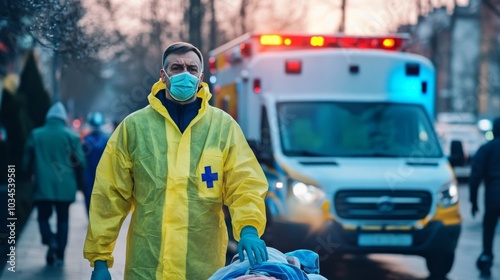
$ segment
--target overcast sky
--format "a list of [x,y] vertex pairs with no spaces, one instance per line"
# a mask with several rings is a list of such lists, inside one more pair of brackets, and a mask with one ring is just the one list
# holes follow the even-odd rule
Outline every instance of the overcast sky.
[[[399,23],[415,23],[417,18],[415,0],[346,0],[346,21],[345,32],[349,34],[367,35],[374,34],[382,34],[393,31],[394,27]],[[341,0],[331,0],[332,3],[338,3],[336,12],[324,7],[329,1],[313,1],[311,3],[317,2],[317,5],[312,5],[309,10],[308,31],[314,33],[334,32],[338,30],[340,15],[340,6]],[[446,5],[451,10],[454,0],[430,0],[435,6]],[[468,3],[468,0],[456,0],[457,4],[464,5]],[[327,4],[331,7],[336,7],[332,4]]]

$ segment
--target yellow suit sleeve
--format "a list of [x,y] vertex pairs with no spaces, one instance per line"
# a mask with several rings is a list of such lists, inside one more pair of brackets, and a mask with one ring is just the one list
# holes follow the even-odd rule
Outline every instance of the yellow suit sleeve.
[[234,239],[239,241],[242,228],[246,226],[252,226],[256,228],[260,237],[264,232],[266,224],[265,198],[268,188],[267,180],[260,165],[248,144],[240,128],[237,124],[233,124],[228,142],[229,146],[227,155],[224,165],[224,172],[225,192],[224,197],[225,203],[228,207],[232,221]]
[[122,123],[116,130],[108,141],[107,145],[99,162],[96,172],[96,177],[92,193],[89,215],[89,223],[86,240],[84,246],[84,257],[90,261],[92,267],[96,260],[100,260],[107,261],[108,267],[112,267],[114,260],[112,253],[122,224],[132,207],[132,192],[133,188],[132,165],[127,146],[127,141],[126,124]]

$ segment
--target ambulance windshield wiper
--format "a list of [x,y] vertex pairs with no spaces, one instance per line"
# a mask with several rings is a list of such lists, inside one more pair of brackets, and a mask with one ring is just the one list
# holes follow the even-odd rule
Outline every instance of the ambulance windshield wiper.
[[375,157],[392,157],[390,158],[400,157],[400,155],[399,154],[391,153],[376,151],[372,153],[368,156]]
[[327,157],[332,155],[325,154],[323,153],[313,152],[305,150],[287,150],[285,153],[286,155],[291,156],[295,156],[314,157]]
[[357,153],[347,154],[338,155],[341,157],[377,157],[384,158],[382,157],[395,158],[400,157],[400,155],[392,153],[389,153],[377,151],[372,151],[374,152]]

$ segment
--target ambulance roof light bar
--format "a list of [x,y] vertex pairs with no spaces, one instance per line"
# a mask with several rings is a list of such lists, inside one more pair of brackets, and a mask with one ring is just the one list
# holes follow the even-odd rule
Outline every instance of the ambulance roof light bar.
[[369,49],[375,49],[395,51],[399,51],[404,49],[409,41],[410,35],[403,33],[385,36],[349,36],[341,34],[339,35],[318,35],[296,34],[291,35],[283,34],[267,34],[247,33],[215,49],[210,52],[209,65],[210,73],[214,74],[218,71],[251,56],[255,53],[270,50],[288,50],[323,48],[346,48]]
[[281,47],[285,48],[288,46],[292,48],[313,48],[317,47],[332,48],[347,48],[370,49],[375,49],[390,50],[394,51],[401,50],[405,42],[410,38],[404,34],[400,34],[385,36],[358,36],[336,35],[289,35],[267,34],[262,34],[260,35],[253,35],[259,39],[260,46],[265,47]]

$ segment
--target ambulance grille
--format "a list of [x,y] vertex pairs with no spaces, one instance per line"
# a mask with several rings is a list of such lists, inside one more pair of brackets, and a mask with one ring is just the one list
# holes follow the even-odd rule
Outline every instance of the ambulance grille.
[[432,197],[430,193],[426,191],[405,191],[383,190],[347,190],[337,192],[334,198],[334,206],[338,216],[345,219],[368,220],[416,220],[424,218],[429,213],[432,202]]

